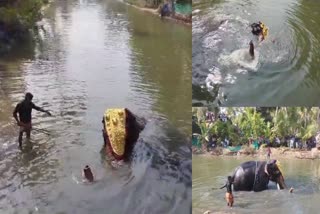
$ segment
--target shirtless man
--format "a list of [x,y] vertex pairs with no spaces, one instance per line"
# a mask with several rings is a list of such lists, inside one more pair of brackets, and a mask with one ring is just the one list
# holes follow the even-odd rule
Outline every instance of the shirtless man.
[[231,176],[228,176],[228,179],[225,185],[219,189],[222,189],[226,187],[227,189],[227,191],[225,196],[227,203],[228,206],[232,207],[234,202],[232,191],[232,180]]
[[[28,139],[30,139],[30,137],[32,126],[32,109],[46,113],[50,116],[51,116],[50,112],[43,109],[37,106],[32,102],[33,96],[31,93],[26,93],[25,98],[24,100],[17,104],[17,105],[14,110],[13,115],[17,123],[20,127],[19,134],[19,138],[18,140],[20,149],[22,146],[22,141],[23,133],[26,132],[27,138]],[[19,113],[19,117],[18,119],[18,115]]]

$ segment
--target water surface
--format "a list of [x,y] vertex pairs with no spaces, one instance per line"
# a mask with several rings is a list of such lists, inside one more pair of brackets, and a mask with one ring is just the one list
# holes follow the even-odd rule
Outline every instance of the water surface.
[[[193,61],[192,65],[193,77],[193,104],[200,105],[208,103],[230,106],[243,106],[310,105],[318,105],[320,93],[320,77],[319,73],[320,53],[320,1],[301,0],[267,1],[259,0],[255,1],[249,0],[239,2],[235,0],[198,0],[193,2],[193,21],[192,34],[193,48],[192,53]],[[269,34],[266,40],[258,45],[257,40],[252,34],[249,25],[258,21],[262,21],[269,27]],[[254,41],[256,57],[253,61],[244,57],[249,48],[250,39]]]
[[281,166],[287,186],[295,189],[291,195],[288,190],[277,190],[275,183],[269,182],[269,189],[261,192],[246,192],[242,191],[234,192],[234,209],[228,208],[224,197],[226,189],[220,190],[214,190],[211,188],[218,188],[224,185],[228,176],[233,174],[234,169],[242,163],[249,160],[255,160],[254,158],[234,157],[224,157],[226,158],[213,157],[193,156],[192,163],[192,205],[193,213],[198,214],[202,213],[207,210],[211,210],[216,212],[237,213],[318,213],[319,208],[320,190],[320,160],[300,160],[296,159],[288,160],[280,160]]
[[[106,209],[111,213],[151,213],[185,213],[190,210],[191,192],[191,166],[189,154],[184,136],[188,136],[191,128],[191,85],[191,28],[165,21],[116,1],[91,0],[67,1],[58,0],[53,3],[46,12],[43,27],[35,44],[27,44],[0,59],[0,191],[0,213],[106,213]],[[149,122],[145,130],[142,134],[144,142],[136,148],[134,163],[119,170],[112,170],[100,153],[103,144],[102,133],[102,116],[106,108],[126,107],[136,114],[147,118]],[[33,121],[34,127],[42,130],[34,130],[30,144],[25,143],[22,151],[18,150],[17,139],[18,130],[12,117],[13,108],[22,99],[26,91],[33,92],[35,104],[50,110],[54,116],[48,117],[41,113],[35,111]],[[90,165],[99,180],[95,185],[83,185],[79,183],[81,170],[86,164]]]

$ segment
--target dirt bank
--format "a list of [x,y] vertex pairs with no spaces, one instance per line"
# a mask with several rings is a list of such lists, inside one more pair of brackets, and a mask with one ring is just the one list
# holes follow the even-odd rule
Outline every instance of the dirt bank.
[[[190,14],[190,18],[177,14],[178,15],[170,16],[166,16],[162,18],[171,21],[172,21],[183,24],[187,26],[192,26],[192,21],[191,16]],[[159,16],[159,18],[161,18],[159,13],[158,10],[159,9],[154,9],[150,8],[140,7],[130,3],[126,2],[125,2],[126,4],[131,6],[137,9],[154,15]]]
[[[320,153],[319,148],[314,148],[310,151],[305,150],[291,149],[287,147],[282,147],[278,148],[271,148],[271,158],[274,159],[279,159],[283,158],[290,159],[309,159],[313,160],[316,159],[320,159]],[[227,156],[244,157],[248,156],[260,158],[265,158],[266,156],[266,150],[265,148],[261,148],[258,150],[254,150],[253,148],[249,147],[245,147],[237,152],[233,152],[228,149],[218,148],[210,152],[203,152],[199,149],[193,148],[193,153],[194,155],[215,156]]]

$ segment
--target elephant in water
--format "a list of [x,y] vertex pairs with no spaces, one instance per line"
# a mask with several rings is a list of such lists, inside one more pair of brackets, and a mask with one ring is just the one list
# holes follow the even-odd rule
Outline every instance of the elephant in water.
[[[105,195],[97,199],[90,207],[95,210],[105,209],[107,199],[108,203],[108,213],[145,213],[147,209],[154,213],[191,213],[192,196],[191,191],[192,184],[191,143],[187,137],[171,124],[167,120],[155,117],[147,120],[125,108],[118,109],[106,109],[103,119],[103,127],[104,145],[101,152],[102,159],[106,159],[107,162],[118,162],[122,161],[124,165],[119,165],[117,173],[108,173],[108,187],[111,193],[106,200]],[[125,206],[119,206],[119,202],[127,199]]]
[[233,187],[234,191],[253,191],[257,192],[262,191],[268,189],[268,184],[270,180],[278,184],[277,185],[278,189],[287,189],[284,179],[283,175],[276,160],[272,160],[268,162],[264,161],[250,161],[243,163],[238,167],[236,168],[232,177]]
[[139,137],[140,132],[144,129],[145,125],[145,121],[143,119],[136,116],[132,112],[125,108],[117,108],[113,109],[108,109],[106,110],[102,120],[103,126],[103,133],[105,152],[110,158],[120,161],[120,160],[127,161],[130,159],[133,148]]

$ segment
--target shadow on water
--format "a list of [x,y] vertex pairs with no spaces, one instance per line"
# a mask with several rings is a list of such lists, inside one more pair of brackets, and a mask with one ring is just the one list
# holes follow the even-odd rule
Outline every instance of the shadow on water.
[[[193,27],[193,84],[206,87],[210,85],[217,85],[219,95],[215,97],[216,91],[211,92],[215,98],[213,104],[218,106],[218,101],[223,105],[266,105],[270,106],[281,105],[314,105],[318,104],[320,78],[317,71],[320,55],[319,11],[320,5],[317,1],[305,1],[287,0],[282,2],[270,1],[248,1],[238,4],[234,1],[210,1],[194,2]],[[259,20],[263,21],[269,28],[269,34],[266,40],[258,46],[256,43],[256,51],[259,52],[258,63],[253,69],[249,69],[245,66],[240,66],[243,62],[239,63],[239,59],[235,58],[234,52],[241,49],[247,49],[250,40],[256,40],[250,33],[249,24]],[[201,100],[201,92],[195,92],[192,100]],[[303,96],[308,93],[308,97]]]

